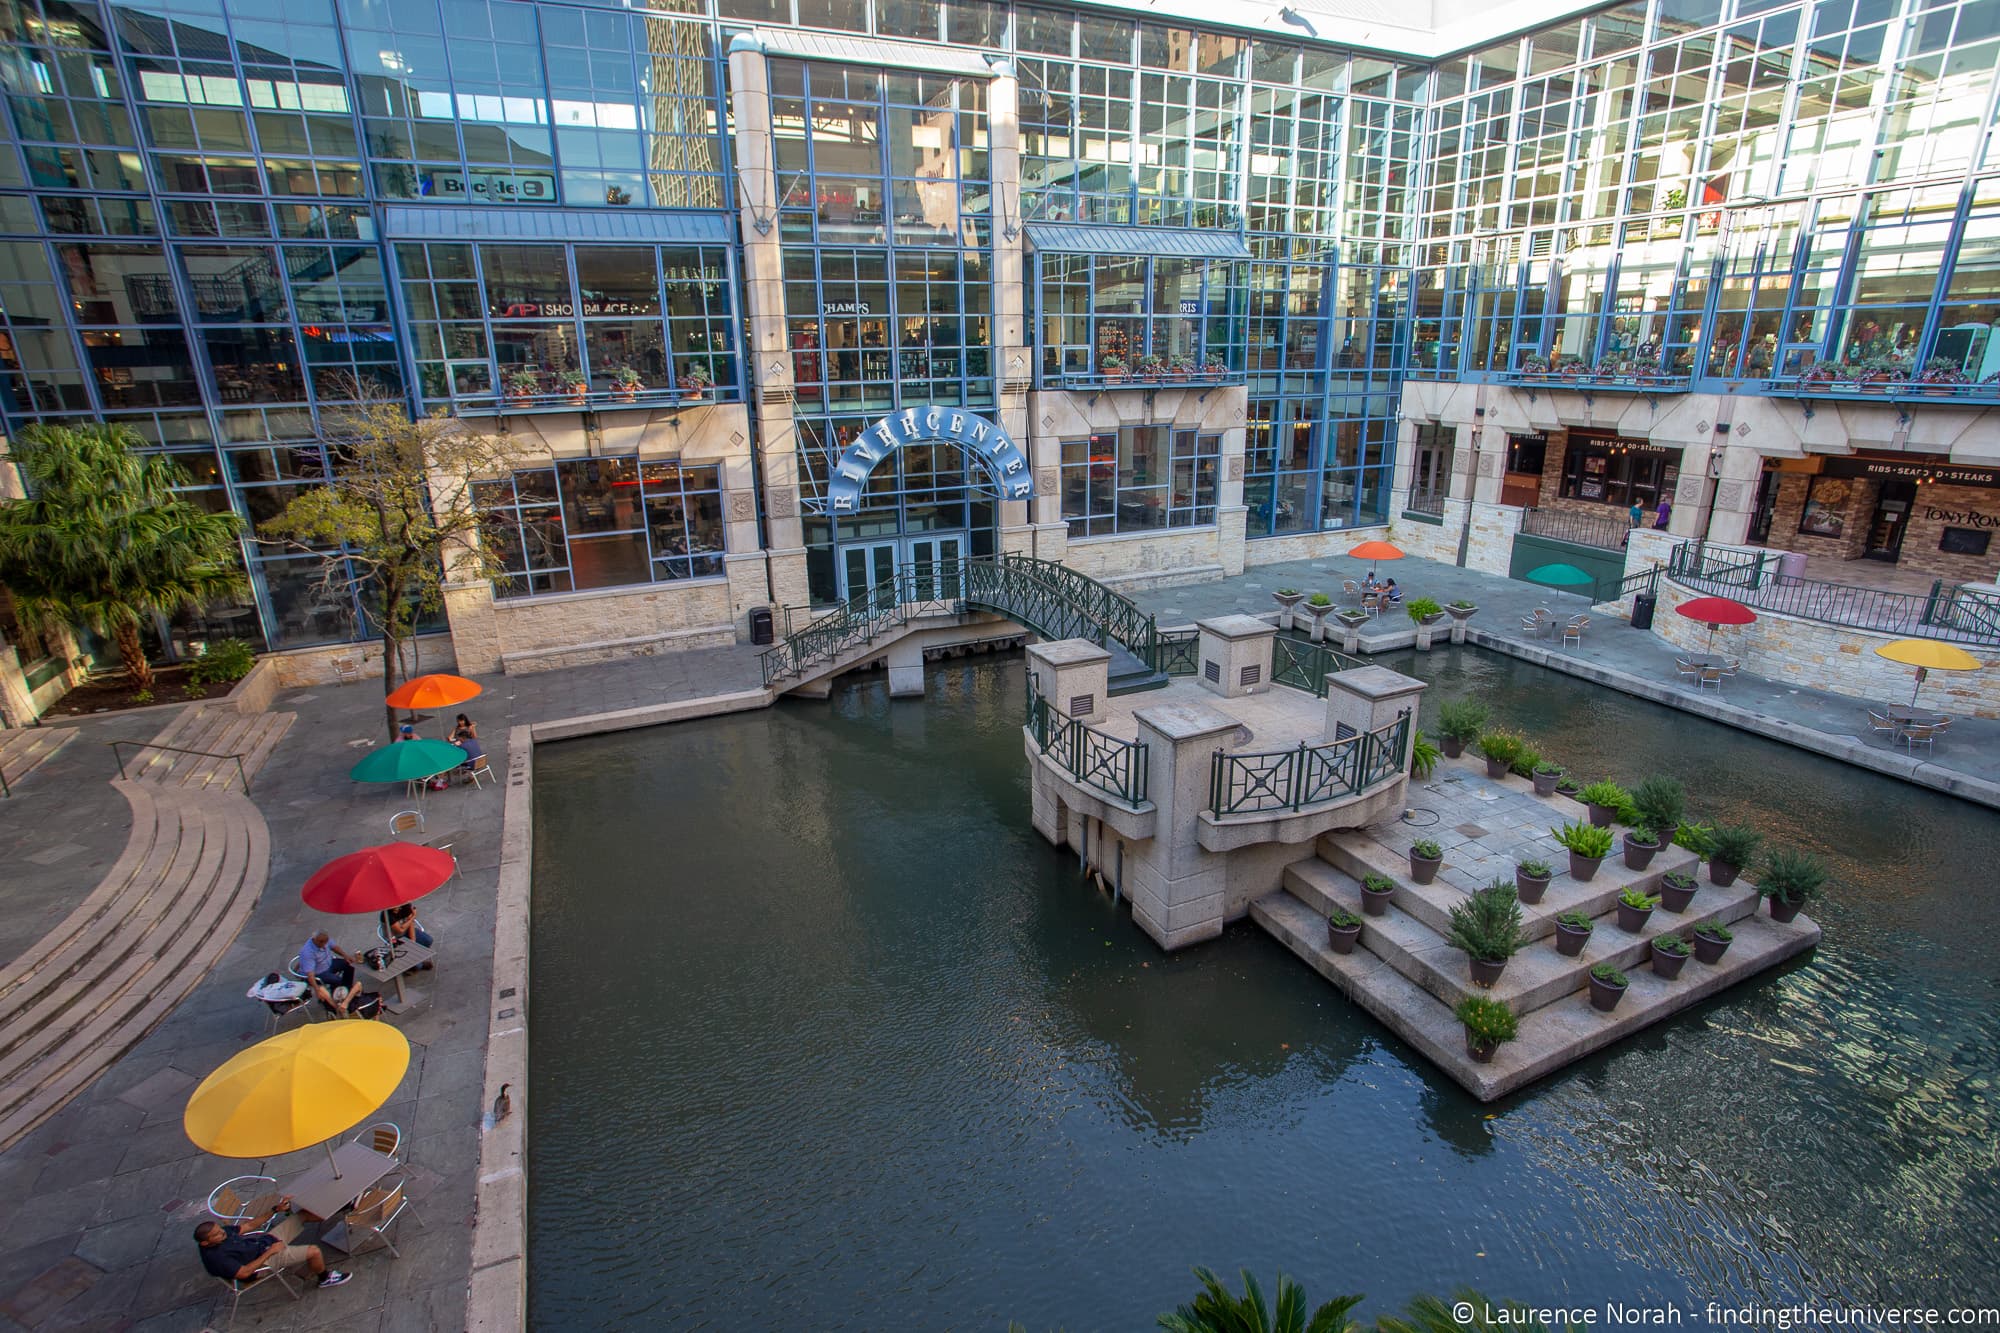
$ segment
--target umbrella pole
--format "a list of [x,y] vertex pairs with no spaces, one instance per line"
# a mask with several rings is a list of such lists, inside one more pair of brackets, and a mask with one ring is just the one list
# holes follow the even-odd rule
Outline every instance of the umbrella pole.
[[1925,680],[1926,672],[1925,668],[1919,667],[1916,671],[1911,701],[1911,706],[1914,707],[1922,684]]
[[342,1175],[336,1159],[329,1139],[322,1144],[327,1154],[330,1166],[333,1171],[333,1175],[336,1180],[340,1179]]

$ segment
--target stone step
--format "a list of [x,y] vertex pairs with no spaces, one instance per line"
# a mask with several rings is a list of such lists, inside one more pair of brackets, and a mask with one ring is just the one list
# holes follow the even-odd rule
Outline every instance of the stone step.
[[243,713],[224,705],[191,705],[145,747],[133,752],[127,763],[127,774],[135,779],[189,787],[240,786],[240,779],[253,778],[297,717],[287,712]]
[[1731,924],[1755,911],[1758,900],[1753,889],[1713,890],[1731,895],[1700,916],[1676,916],[1656,909],[1641,932],[1629,933],[1618,928],[1616,908],[1592,915],[1596,928],[1578,958],[1565,957],[1556,950],[1552,934],[1532,941],[1510,959],[1499,981],[1489,990],[1473,985],[1468,956],[1447,942],[1449,926],[1433,927],[1428,916],[1408,912],[1404,904],[1417,901],[1409,884],[1400,884],[1388,910],[1380,917],[1365,917],[1359,880],[1319,860],[1288,866],[1282,879],[1285,890],[1323,918],[1332,905],[1364,917],[1364,928],[1357,947],[1370,951],[1401,975],[1450,1006],[1476,994],[1504,1001],[1519,1014],[1528,1014],[1587,986],[1590,968],[1606,962],[1627,972],[1649,964],[1652,940],[1662,934],[1687,930],[1701,920],[1718,919]]
[[1605,1015],[1592,1008],[1585,992],[1570,994],[1522,1017],[1518,1040],[1502,1046],[1490,1064],[1479,1064],[1466,1055],[1463,1032],[1452,1007],[1365,948],[1350,955],[1336,955],[1327,943],[1324,913],[1286,890],[1252,903],[1252,919],[1475,1096],[1487,1102],[1526,1085],[1582,1057],[1713,996],[1725,988],[1813,947],[1821,937],[1819,927],[1804,915],[1783,925],[1763,916],[1743,917],[1733,928],[1736,937],[1721,963],[1710,967],[1691,958],[1676,981],[1654,977],[1649,968],[1628,970],[1629,990],[1617,1009]]
[[0,730],[0,775],[10,787],[17,787],[33,770],[53,756],[76,735],[76,728],[32,726]]
[[127,954],[130,979],[102,997],[93,996],[87,1017],[74,1005],[59,1024],[59,1040],[40,1043],[40,1054],[0,1084],[0,1149],[4,1149],[59,1109],[154,1028],[195,987],[236,938],[261,893],[269,873],[269,832],[256,808],[240,794],[215,792],[187,798],[190,805],[200,808],[204,854],[170,911],[161,915],[137,952]]

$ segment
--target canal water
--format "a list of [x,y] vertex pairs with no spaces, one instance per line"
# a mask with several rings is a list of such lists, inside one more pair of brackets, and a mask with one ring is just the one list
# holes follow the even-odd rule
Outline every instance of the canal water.
[[1747,822],[1828,858],[1836,878],[1818,953],[1491,1107],[1473,1101],[1251,924],[1166,957],[1029,827],[1019,659],[932,667],[925,700],[889,701],[880,677],[763,712],[537,747],[533,945],[530,1308],[535,1328],[892,1329],[1142,1329],[1195,1291],[1190,1266],[1297,1275],[1313,1299],[1365,1291],[1367,1316],[1460,1284],[1535,1302],[1671,1301],[1699,1328],[1705,1305],[1807,1300],[1992,1305],[2000,1242],[1994,1075],[1999,1039],[2000,816],[1501,657],[1463,649],[1381,659],[1433,682],[1424,706],[1467,692],[1585,777],[1681,776],[1701,817]]

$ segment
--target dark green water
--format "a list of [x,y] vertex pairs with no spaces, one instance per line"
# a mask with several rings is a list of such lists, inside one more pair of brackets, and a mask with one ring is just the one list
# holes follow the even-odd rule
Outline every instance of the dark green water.
[[1472,1101],[1253,926],[1166,958],[1028,827],[1019,660],[932,669],[927,700],[888,702],[879,678],[820,702],[537,749],[530,1312],[537,1328],[898,1329],[1139,1329],[1192,1293],[1191,1264],[1296,1274],[1315,1298],[1361,1290],[1368,1314],[1461,1282],[1532,1301],[1670,1300],[1699,1317],[1709,1299],[1993,1303],[2000,1239],[1993,1080],[2000,1030],[1994,883],[2000,816],[1501,658],[1440,652],[1384,660],[1437,682],[1428,699],[1468,690],[1586,776],[1681,775],[1700,815],[1755,824],[1827,856],[1839,880],[1818,954],[1489,1108]]

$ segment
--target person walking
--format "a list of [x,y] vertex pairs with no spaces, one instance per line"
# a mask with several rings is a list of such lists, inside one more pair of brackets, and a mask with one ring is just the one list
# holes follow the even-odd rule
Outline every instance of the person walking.
[[1668,530],[1672,507],[1670,498],[1664,495],[1659,499],[1654,526],[1656,530]]

